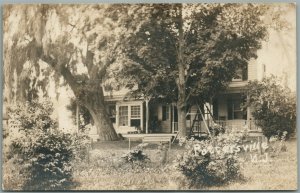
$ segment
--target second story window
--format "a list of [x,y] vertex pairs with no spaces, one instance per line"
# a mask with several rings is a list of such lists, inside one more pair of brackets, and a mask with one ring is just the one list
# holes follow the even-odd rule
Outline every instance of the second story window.
[[233,81],[244,81],[248,79],[248,71],[247,67],[239,67],[238,70],[237,68],[234,76],[232,80]]

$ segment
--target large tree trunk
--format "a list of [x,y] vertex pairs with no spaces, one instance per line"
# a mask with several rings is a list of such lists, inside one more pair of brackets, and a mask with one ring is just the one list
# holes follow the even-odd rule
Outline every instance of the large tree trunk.
[[177,82],[178,92],[178,99],[177,103],[178,115],[178,121],[179,137],[184,137],[187,135],[186,120],[186,95],[185,74],[185,64],[183,58],[183,43],[184,39],[183,34],[183,27],[182,8],[182,4],[179,5],[178,24],[178,30],[179,34],[178,43],[178,51],[177,55],[178,65],[178,78]]
[[185,105],[180,104],[179,100],[177,105],[178,113],[178,127],[179,131],[177,132],[179,132],[178,136],[180,137],[184,137],[187,136],[186,119]]
[[92,91],[85,91],[85,95],[79,99],[83,104],[89,111],[93,119],[95,125],[97,129],[97,132],[99,136],[99,140],[104,141],[108,141],[117,140],[119,139],[117,134],[107,113],[105,105],[103,91],[102,92],[102,87],[97,87],[97,89],[93,89]]
[[114,129],[110,120],[105,111],[105,109],[97,109],[97,107],[95,107],[89,110],[89,111],[92,116],[94,123],[97,128],[97,132],[99,136],[99,140],[104,141],[109,141],[118,140],[118,137]]
[[99,136],[99,140],[106,141],[110,141],[119,139],[117,134],[114,129],[106,110],[104,99],[103,89],[100,85],[99,81],[95,80],[91,80],[90,83],[82,84],[78,83],[68,68],[63,65],[59,65],[60,68],[56,67],[57,61],[48,56],[45,55],[41,58],[50,65],[55,70],[63,76],[65,80],[71,88],[80,104],[88,109],[92,117],[98,132]]

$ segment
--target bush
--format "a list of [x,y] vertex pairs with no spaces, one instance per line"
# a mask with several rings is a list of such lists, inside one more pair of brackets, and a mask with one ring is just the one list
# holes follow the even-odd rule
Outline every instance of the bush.
[[[5,163],[10,164],[15,164],[19,171],[13,171],[17,175],[22,174],[21,185],[21,189],[26,190],[61,190],[68,189],[73,185],[72,178],[72,168],[71,161],[82,154],[78,151],[87,145],[86,135],[64,133],[63,131],[58,130],[56,122],[51,117],[53,109],[51,103],[46,101],[41,103],[35,101],[24,105],[17,105],[9,109],[9,116],[9,134],[5,141]],[[11,174],[7,173],[4,175],[8,176]],[[9,181],[6,187],[9,187]]]
[[15,161],[17,165],[21,165],[23,166],[20,171],[20,173],[26,174],[26,179],[23,185],[24,190],[57,190],[65,189],[69,188],[72,183],[71,162],[73,156],[72,143],[72,139],[70,134],[66,134],[61,132],[57,130],[49,131],[34,130],[26,135],[20,137],[18,141],[14,141],[11,145],[12,153],[18,155]]
[[279,80],[274,76],[268,78],[264,78],[261,82],[257,81],[252,81],[248,83],[247,89],[248,97],[249,99],[246,106],[250,106],[253,110],[252,114],[258,126],[261,127],[264,134],[269,140],[271,136],[279,135],[277,136],[282,136],[284,131],[287,131],[287,138],[295,131],[296,127],[296,95],[287,88],[279,84]]
[[88,154],[91,147],[91,138],[87,135],[89,134],[83,133],[75,133],[71,135],[72,139],[72,145],[74,157],[74,161],[82,161],[88,158],[89,156]]
[[270,155],[270,157],[274,157],[279,156],[280,153],[283,152],[287,151],[286,141],[286,137],[287,133],[286,131],[280,136],[272,136],[269,141],[270,142],[269,145],[270,145],[268,149],[268,151]]
[[210,128],[209,126],[210,133],[214,136],[218,136],[219,134],[223,134],[225,132],[225,128],[218,124],[214,123]]
[[147,155],[143,152],[143,147],[144,147],[149,144],[143,144],[143,143],[139,145],[132,150],[125,154],[121,157],[125,163],[129,163],[130,164],[132,168],[137,167],[143,167],[143,166],[147,160],[150,160]]
[[217,185],[221,184],[237,179],[241,177],[240,168],[237,153],[241,150],[237,147],[242,141],[243,135],[230,133],[224,133],[226,134],[221,134],[216,137],[212,139],[201,141],[196,140],[192,139],[188,140],[185,140],[187,150],[185,151],[183,155],[178,155],[175,164],[175,168],[182,173],[185,178],[188,182],[189,188],[193,187],[198,188],[202,186],[206,186]]

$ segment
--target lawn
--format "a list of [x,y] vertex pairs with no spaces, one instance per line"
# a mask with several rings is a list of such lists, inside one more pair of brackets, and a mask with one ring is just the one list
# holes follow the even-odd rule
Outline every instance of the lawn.
[[[150,159],[143,167],[136,167],[132,168],[130,164],[126,164],[121,158],[128,150],[128,141],[118,141],[116,142],[99,142],[93,145],[93,149],[90,152],[88,158],[84,161],[75,164],[74,169],[74,179],[79,183],[75,190],[177,190],[188,189],[179,173],[174,170],[172,163],[176,156],[183,153],[184,148],[176,144],[172,145],[172,148],[168,155],[168,159],[166,164],[162,164],[162,156],[164,152],[159,150],[157,145],[152,144],[146,147],[144,151]],[[206,187],[202,189],[215,190],[293,190],[297,189],[297,141],[294,139],[286,142],[287,151],[280,152],[277,156],[271,157],[267,163],[253,163],[249,161],[242,164],[242,172],[244,179],[226,184],[221,186]],[[138,145],[140,142],[133,142],[132,146]]]
[[297,143],[296,139],[292,139],[294,140],[287,141],[286,145],[288,151],[282,152],[277,156],[270,159],[270,162],[266,163],[248,163],[244,165],[243,172],[245,178],[245,182],[235,182],[223,187],[213,187],[210,189],[219,190],[223,189],[230,190],[237,190],[235,189],[244,190],[297,190]]

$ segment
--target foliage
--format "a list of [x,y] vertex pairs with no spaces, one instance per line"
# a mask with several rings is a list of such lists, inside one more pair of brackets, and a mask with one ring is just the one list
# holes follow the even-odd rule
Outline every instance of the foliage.
[[[73,153],[73,159],[76,161],[85,161],[89,155],[89,151],[91,147],[91,139],[88,135],[88,134],[83,131],[79,131],[79,132],[72,134],[71,135],[72,143],[71,145]],[[86,130],[87,132],[87,129]]]
[[269,141],[271,142],[269,143],[273,145],[269,146],[271,147],[269,151],[271,155],[271,157],[275,157],[279,155],[282,152],[288,151],[287,150],[286,142],[287,138],[287,131],[284,131],[281,136],[272,136]]
[[188,182],[190,189],[191,187],[198,188],[204,186],[209,186],[223,184],[232,180],[235,180],[241,177],[239,159],[237,153],[240,152],[240,148],[238,146],[242,141],[245,135],[242,133],[226,132],[228,133],[220,134],[212,139],[200,141],[196,140],[192,138],[188,140],[181,139],[180,143],[185,143],[186,149],[183,155],[178,155],[175,164],[175,168],[183,174]]
[[[5,55],[5,63],[10,75],[13,75],[15,69],[19,81],[22,81],[22,70],[28,72],[27,77],[31,72],[35,79],[41,74],[47,78],[51,72],[55,72],[57,78],[62,76],[72,89],[77,95],[86,90],[92,89],[91,87],[95,86],[95,81],[100,82],[106,73],[106,69],[114,60],[119,36],[116,35],[121,32],[118,27],[118,18],[122,16],[118,11],[119,5],[103,5],[5,5],[4,30],[5,35],[4,40],[5,50],[7,54],[14,50],[18,50],[19,56],[10,58],[10,54]],[[47,85],[36,84],[32,79],[31,85],[36,88],[46,89]],[[73,85],[77,83],[81,83],[75,86],[79,89],[74,89]],[[17,88],[20,88],[21,84],[17,84]],[[14,30],[9,27],[14,25]],[[51,68],[44,68],[45,65]],[[87,72],[84,70],[81,68],[86,68]],[[63,65],[67,68],[62,68]]]
[[148,160],[150,160],[147,155],[143,152],[143,147],[147,146],[149,144],[144,143],[137,146],[132,150],[131,150],[127,153],[122,156],[122,158],[125,162],[126,163],[130,163],[133,169],[136,166],[143,166],[144,163]]
[[[129,77],[127,86],[139,85],[139,89],[143,94],[157,96],[163,95],[170,96],[179,91],[176,85],[178,77],[178,63],[183,62],[186,73],[187,95],[192,95],[211,96],[218,89],[231,80],[234,75],[234,70],[239,66],[245,67],[249,59],[256,56],[256,50],[260,48],[261,42],[266,37],[266,28],[260,18],[266,9],[265,6],[229,4],[200,4],[196,5],[184,4],[155,4],[139,6],[147,11],[142,13],[148,15],[147,19],[142,21],[134,21],[141,24],[138,31],[133,34],[124,43],[126,56],[122,70],[120,75]],[[179,34],[179,30],[183,30],[184,39],[180,39]],[[179,44],[184,44],[181,53],[178,49]],[[179,54],[183,54],[183,61],[179,61]],[[177,100],[176,94],[172,98]],[[126,45],[135,45],[130,47]],[[135,14],[142,14],[138,12]]]
[[[189,189],[183,180],[184,178],[180,171],[175,170],[172,164],[167,164],[168,170],[162,170],[159,161],[156,150],[156,146],[149,146],[147,149],[147,155],[151,158],[151,162],[144,169],[140,168],[139,171],[133,170],[129,167],[125,168],[124,162],[120,160],[121,155],[128,151],[128,142],[124,141],[106,143],[98,147],[91,152],[91,158],[90,163],[82,162],[74,166],[74,178],[81,184],[74,189],[77,191],[97,191],[101,190],[105,191],[109,191],[131,190],[136,191],[147,190],[152,191],[156,190],[179,191],[221,191],[244,190],[278,190],[297,189],[297,141],[293,139],[285,142],[289,152],[283,152],[277,157],[267,164],[256,164],[246,163],[240,168],[245,180],[238,180],[226,184],[206,187],[202,187],[198,189],[194,187]],[[182,154],[184,149],[173,143],[169,159],[170,163],[176,159],[176,154]]]
[[67,189],[70,187],[72,180],[71,161],[73,156],[72,147],[72,141],[70,135],[57,131],[52,132],[48,131],[42,131],[34,130],[34,132],[28,133],[29,135],[19,139],[21,141],[13,141],[11,148],[13,153],[19,155],[19,159],[16,160],[18,165],[23,165],[20,172],[27,173],[26,180],[23,187],[24,190],[58,190]]
[[225,128],[221,125],[216,123],[212,123],[214,124],[210,127],[209,128],[210,131],[213,136],[218,136],[219,134],[223,134],[225,132]]
[[127,26],[128,35],[124,39],[121,45],[123,49],[124,56],[120,59],[123,66],[117,68],[119,83],[133,90],[137,84],[137,89],[132,92],[133,96],[138,97],[142,96],[159,98],[164,97],[171,102],[177,102],[178,116],[179,136],[185,136],[186,132],[185,113],[188,104],[192,103],[195,99],[201,102],[207,102],[219,92],[227,88],[229,82],[237,75],[236,71],[241,68],[245,72],[248,62],[253,58],[257,58],[257,50],[261,48],[261,44],[267,37],[267,32],[268,26],[265,20],[265,13],[269,14],[271,9],[267,6],[262,4],[203,4],[146,4],[140,5],[132,16],[132,24]]
[[71,134],[58,130],[55,122],[51,117],[52,111],[52,107],[51,103],[46,101],[41,103],[34,101],[23,106],[21,105],[17,105],[9,110],[10,122],[9,135],[5,140],[6,149],[5,154],[6,163],[14,164],[18,171],[14,171],[17,175],[21,174],[23,180],[21,185],[23,190],[61,190],[70,188],[73,184],[72,177],[72,168],[71,163],[74,158],[80,156],[81,152],[78,151],[87,145],[86,141],[87,137],[79,134]]
[[287,138],[295,131],[296,125],[296,95],[290,91],[290,89],[281,85],[279,79],[274,76],[264,78],[262,81],[250,81],[247,87],[247,92],[249,99],[247,102],[246,106],[250,106],[253,110],[252,109],[252,114],[258,126],[261,127],[264,134],[267,138],[277,135],[280,137],[284,131],[287,131]]
[[53,128],[57,126],[57,122],[52,119],[51,117],[53,110],[53,108],[52,103],[47,100],[43,100],[42,102],[37,102],[39,101],[35,100],[31,102],[26,102],[25,105],[18,103],[9,107],[8,112],[9,120],[9,124],[7,125],[13,129],[19,130],[22,131],[32,130],[37,128],[43,130],[48,130],[49,128]]
[[[105,109],[103,90],[102,86],[106,77],[108,67],[114,63],[118,54],[118,45],[121,34],[125,32],[122,28],[119,21],[125,17],[120,11],[127,6],[102,4],[96,5],[9,5],[5,6],[4,31],[5,66],[7,77],[5,80],[5,97],[8,102],[16,97],[8,97],[17,95],[16,99],[28,100],[29,96],[25,95],[32,90],[43,91],[43,95],[47,93],[50,82],[50,76],[55,79],[56,86],[67,85],[73,92],[77,101],[89,111],[92,116],[99,133],[99,138],[103,140],[115,140],[118,138],[115,132]],[[18,51],[18,57],[11,57],[16,50]],[[34,77],[27,81],[27,77]],[[17,93],[12,93],[14,89]]]

